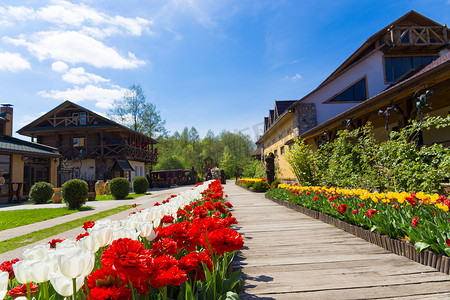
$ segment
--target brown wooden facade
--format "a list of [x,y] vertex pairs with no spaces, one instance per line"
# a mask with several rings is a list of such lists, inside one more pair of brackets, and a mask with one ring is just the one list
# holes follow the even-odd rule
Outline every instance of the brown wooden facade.
[[58,148],[63,158],[61,169],[63,173],[79,162],[81,167],[84,162],[95,161],[95,165],[88,168],[95,168],[95,175],[91,174],[89,178],[85,178],[79,173],[71,177],[81,177],[81,179],[106,179],[111,168],[117,160],[124,160],[153,165],[157,163],[157,150],[154,146],[157,141],[145,135],[132,130],[98,114],[69,101],[66,101],[41,117],[19,130],[18,133],[28,136],[38,143]]

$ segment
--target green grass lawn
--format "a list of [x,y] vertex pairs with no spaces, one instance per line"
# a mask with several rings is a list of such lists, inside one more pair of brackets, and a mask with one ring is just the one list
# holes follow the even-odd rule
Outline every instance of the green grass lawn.
[[56,208],[28,209],[7,211],[0,211],[0,231],[4,230],[34,223],[70,214],[81,211],[92,209],[92,207],[85,206],[77,210],[70,210],[66,207]]
[[[25,235],[6,240],[0,242],[0,253],[2,253],[42,240],[60,233],[79,227],[83,226],[84,222],[91,221],[95,221],[126,210],[127,210],[133,207],[130,205],[125,205],[108,210],[89,216],[78,219],[54,226],[53,227],[35,231]],[[75,239],[76,235],[72,238]]]

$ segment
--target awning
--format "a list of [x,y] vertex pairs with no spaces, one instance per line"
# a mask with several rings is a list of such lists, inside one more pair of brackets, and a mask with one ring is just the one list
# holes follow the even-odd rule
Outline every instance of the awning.
[[128,160],[117,160],[112,168],[113,169],[117,168],[115,167],[119,168],[124,171],[134,171],[134,170],[130,164]]

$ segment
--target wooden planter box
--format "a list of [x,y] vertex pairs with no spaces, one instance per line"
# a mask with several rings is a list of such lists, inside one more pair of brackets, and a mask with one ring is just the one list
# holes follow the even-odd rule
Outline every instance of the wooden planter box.
[[434,268],[446,274],[450,274],[450,257],[446,256],[426,250],[424,250],[418,253],[413,245],[409,243],[373,232],[370,231],[358,226],[347,223],[341,220],[317,211],[312,210],[301,206],[266,195],[266,198],[271,200],[276,203],[297,211],[313,218],[318,219],[326,223],[331,224],[338,228],[350,233],[367,241],[398,255],[404,256],[414,261]]

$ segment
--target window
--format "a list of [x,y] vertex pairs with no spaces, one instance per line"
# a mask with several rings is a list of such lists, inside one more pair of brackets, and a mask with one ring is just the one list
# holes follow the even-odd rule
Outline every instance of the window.
[[72,113],[72,118],[73,122],[77,125],[86,125],[87,123],[87,116],[86,112],[81,112],[79,113]]
[[346,89],[329,100],[324,102],[332,103],[341,102],[361,102],[367,99],[366,78],[364,77]]
[[403,57],[384,57],[385,77],[385,81],[388,83],[394,83],[404,75],[410,71],[410,70],[418,68],[426,65],[430,63],[440,56],[405,56]]
[[278,157],[278,151],[276,150],[274,150],[274,156],[277,157]]
[[79,125],[86,125],[87,123],[87,116],[86,112],[80,112],[79,115]]
[[281,156],[282,155],[285,153],[285,149],[283,145],[280,149]]
[[76,137],[78,138],[73,138],[73,146],[76,147],[84,147],[85,145],[85,137]]

